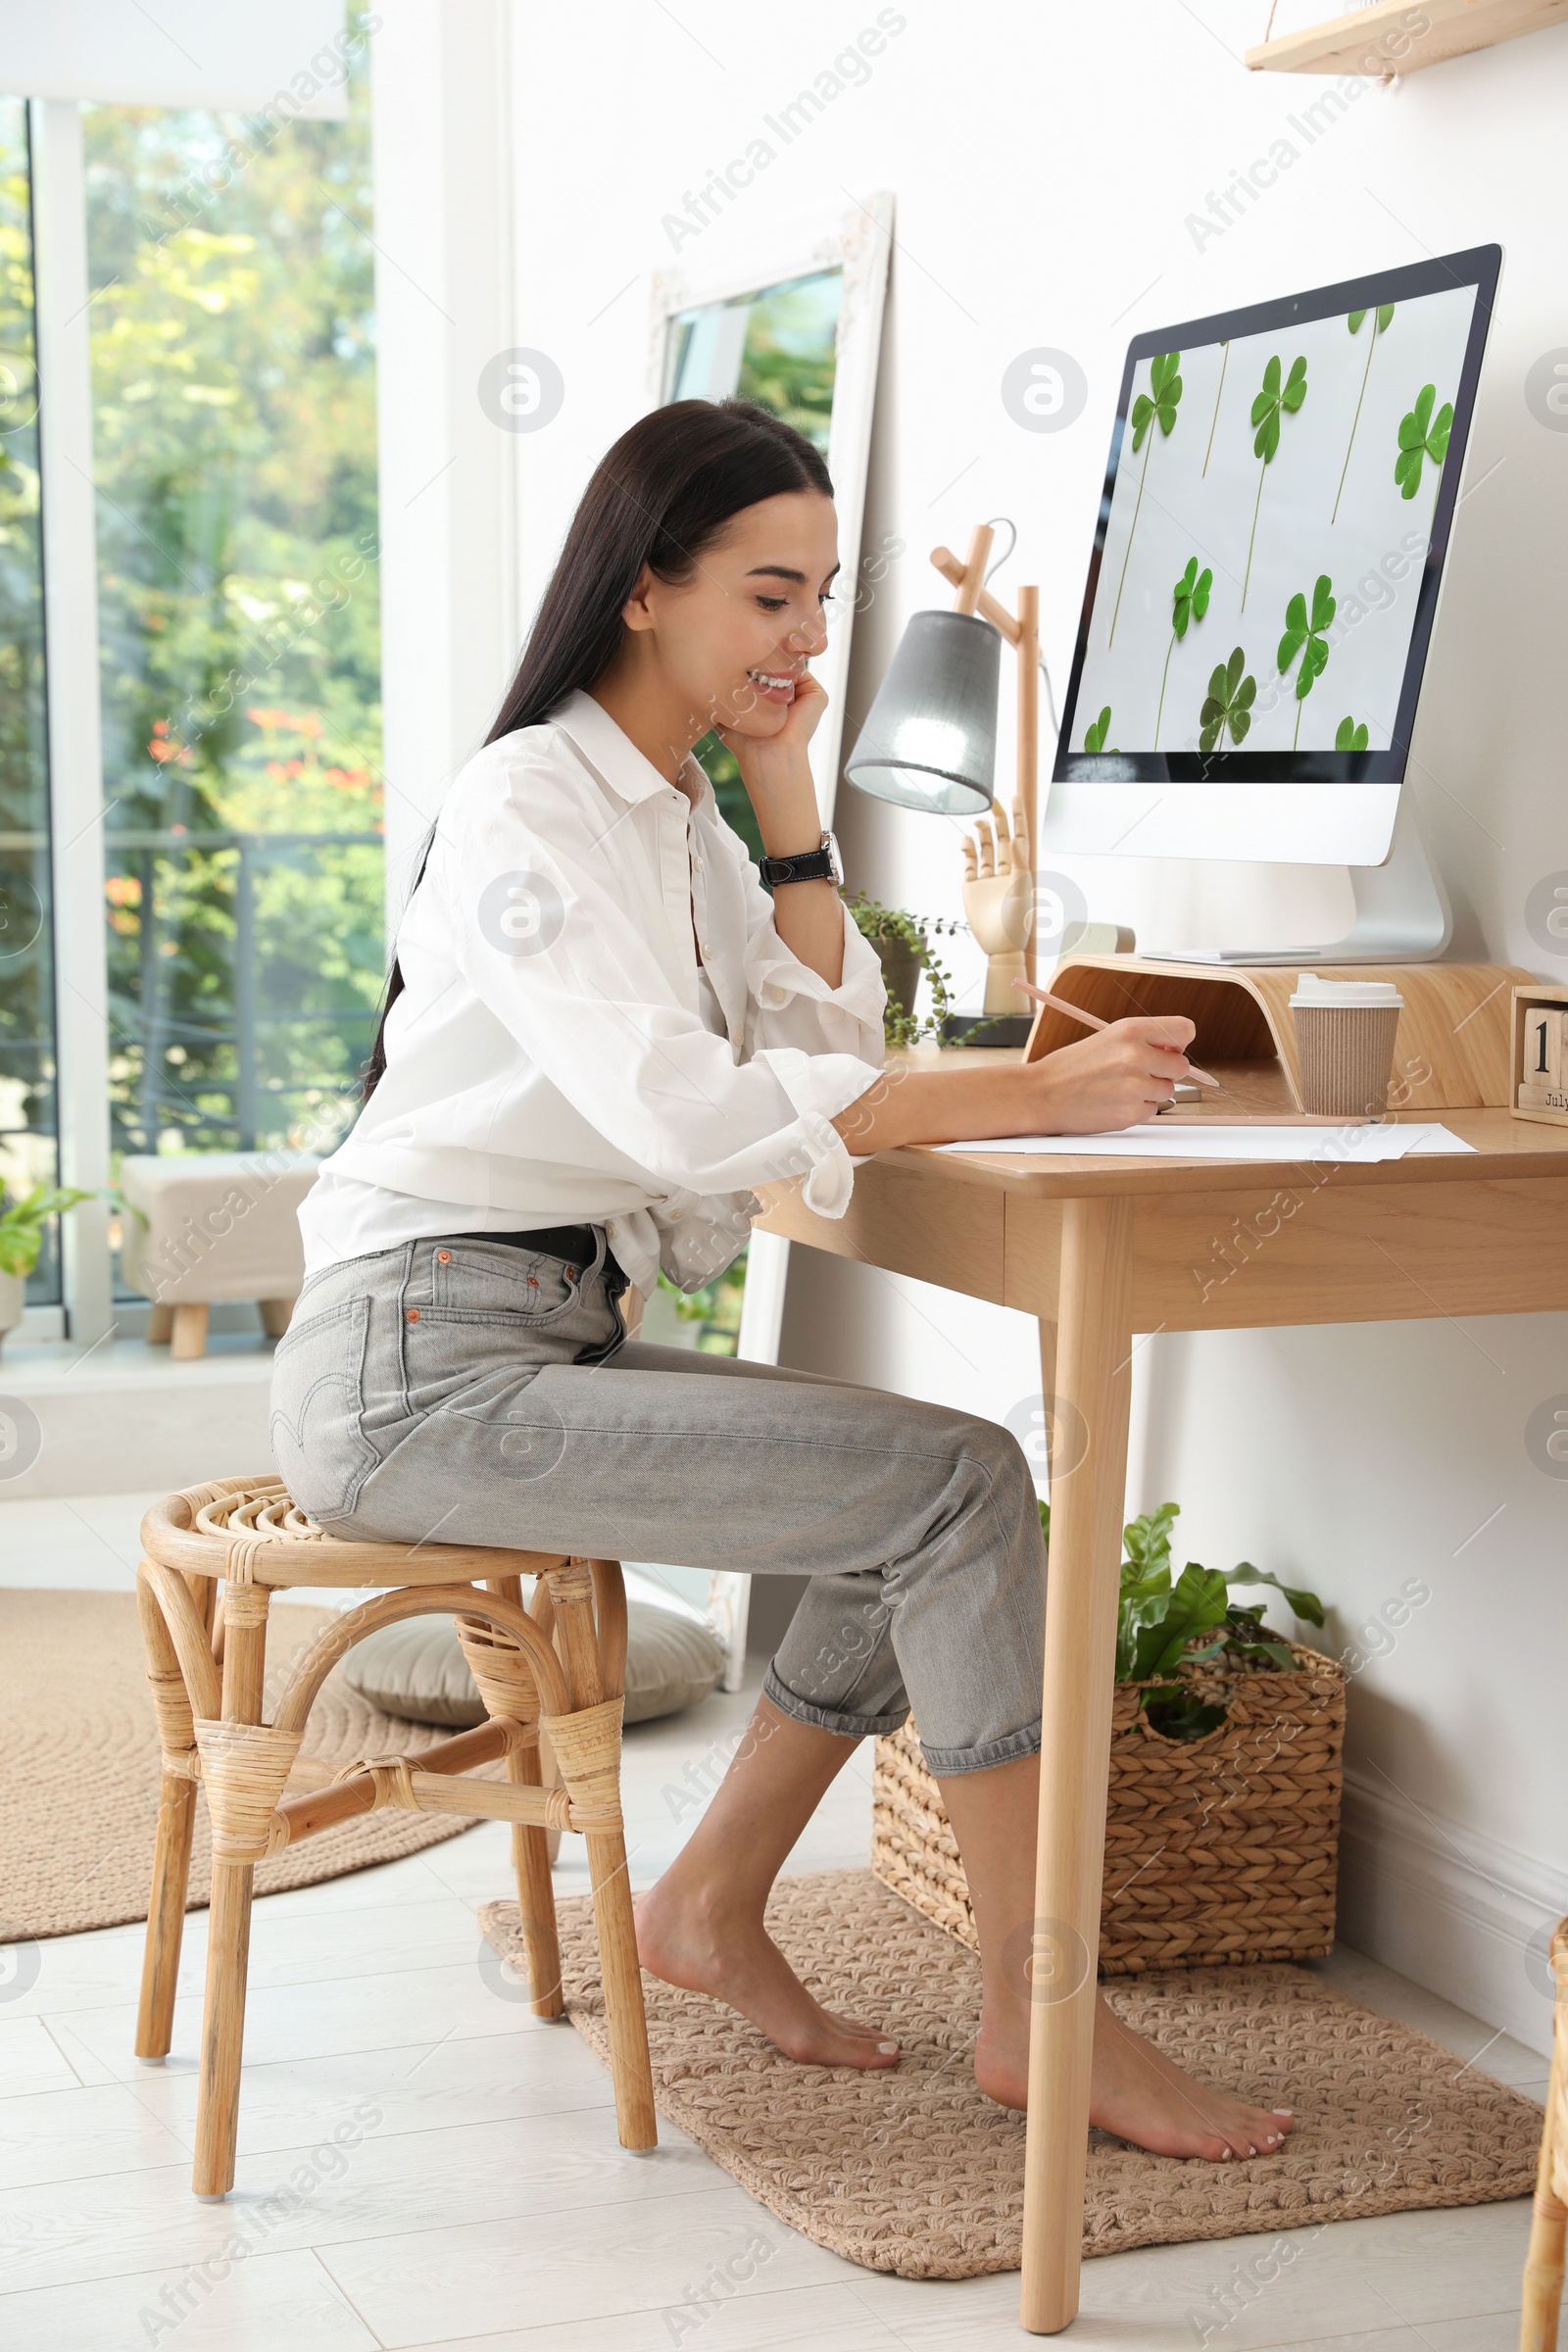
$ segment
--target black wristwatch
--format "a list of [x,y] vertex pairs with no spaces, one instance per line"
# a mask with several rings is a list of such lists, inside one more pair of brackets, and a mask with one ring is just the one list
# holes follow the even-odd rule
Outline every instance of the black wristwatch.
[[834,836],[830,831],[822,831],[818,845],[814,850],[787,857],[764,856],[760,861],[759,870],[762,880],[772,888],[788,882],[827,880],[839,885],[843,878]]

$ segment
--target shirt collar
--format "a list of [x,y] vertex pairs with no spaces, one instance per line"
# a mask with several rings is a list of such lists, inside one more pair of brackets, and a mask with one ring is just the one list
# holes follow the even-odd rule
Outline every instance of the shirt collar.
[[576,690],[550,713],[549,723],[565,734],[606,784],[633,804],[672,789],[668,781],[638,749],[604,709],[586,690]]

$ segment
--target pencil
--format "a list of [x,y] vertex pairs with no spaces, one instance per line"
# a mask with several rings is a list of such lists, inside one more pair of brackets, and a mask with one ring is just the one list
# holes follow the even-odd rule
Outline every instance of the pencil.
[[1155,1115],[1170,1123],[1221,1125],[1252,1123],[1271,1126],[1319,1125],[1330,1127],[1358,1127],[1373,1124],[1370,1114],[1340,1115],[1336,1114],[1312,1114],[1292,1110],[1283,1111],[1232,1112],[1218,1118],[1211,1112],[1168,1103],[1158,1107]]
[[[1092,1030],[1101,1032],[1112,1025],[1099,1016],[1022,979],[1015,979],[1012,985],[1038,1003],[1073,1018]],[[1190,1076],[1196,1083],[1220,1091],[1220,1081],[1207,1073],[1190,1064]]]

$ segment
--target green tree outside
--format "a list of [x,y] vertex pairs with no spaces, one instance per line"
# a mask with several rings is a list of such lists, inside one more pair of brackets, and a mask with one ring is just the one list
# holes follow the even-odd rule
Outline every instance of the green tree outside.
[[111,1091],[117,1148],[135,1151],[273,1146],[346,1125],[383,977],[379,634],[368,107],[361,46],[353,49],[348,122],[295,122],[101,106],[85,114],[101,616],[111,1017]]

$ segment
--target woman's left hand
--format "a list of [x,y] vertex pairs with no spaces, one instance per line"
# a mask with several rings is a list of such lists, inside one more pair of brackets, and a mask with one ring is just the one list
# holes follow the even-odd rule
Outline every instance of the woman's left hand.
[[[715,732],[737,759],[743,784],[761,817],[760,800],[771,803],[776,796],[793,794],[803,780],[809,786],[808,743],[826,708],[828,696],[818,680],[808,670],[802,675],[782,725],[763,733],[751,731],[751,714],[732,725],[716,727]],[[772,714],[763,705],[757,715],[766,718]]]

